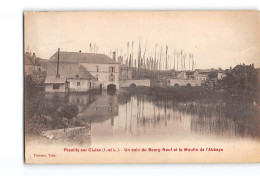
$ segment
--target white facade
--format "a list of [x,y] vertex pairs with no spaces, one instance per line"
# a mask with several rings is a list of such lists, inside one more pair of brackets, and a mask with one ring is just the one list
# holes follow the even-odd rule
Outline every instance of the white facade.
[[52,84],[45,84],[45,92],[65,92],[65,83],[63,84],[58,84],[54,83]]
[[119,82],[118,84],[119,78],[119,65],[118,63],[112,64],[104,64],[86,63],[81,63],[82,66],[92,75],[96,78],[95,80],[94,87],[97,88],[107,89],[107,86],[113,84],[116,86],[116,89],[119,89]]
[[206,81],[207,80],[207,76],[205,75],[198,75],[196,78],[196,80]]
[[222,79],[227,76],[225,75],[227,74],[221,73],[223,72],[218,72],[217,79],[218,77],[218,80]]
[[177,77],[179,79],[187,79],[187,75],[186,72],[182,72],[178,74]]
[[93,80],[77,79],[70,79],[68,80],[69,84],[69,91],[72,92],[86,92],[91,89],[92,89],[94,85],[94,81]]

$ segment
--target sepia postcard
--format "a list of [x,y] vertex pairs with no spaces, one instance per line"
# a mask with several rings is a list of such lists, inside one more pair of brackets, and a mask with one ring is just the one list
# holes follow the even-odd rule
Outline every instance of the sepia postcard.
[[35,12],[24,12],[24,151],[25,163],[31,164],[138,163],[237,163],[260,162],[260,101],[259,97],[260,49],[260,11],[107,11]]

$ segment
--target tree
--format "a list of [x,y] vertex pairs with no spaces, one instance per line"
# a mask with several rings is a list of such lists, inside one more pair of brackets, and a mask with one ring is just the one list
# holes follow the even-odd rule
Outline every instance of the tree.
[[217,77],[217,72],[213,71],[210,71],[209,75],[208,73],[208,78],[211,79],[216,79]]
[[61,113],[62,117],[63,117],[67,119],[68,119],[68,127],[69,125],[69,120],[72,119],[72,118],[77,116],[79,111],[78,107],[75,105],[65,105],[61,107]]

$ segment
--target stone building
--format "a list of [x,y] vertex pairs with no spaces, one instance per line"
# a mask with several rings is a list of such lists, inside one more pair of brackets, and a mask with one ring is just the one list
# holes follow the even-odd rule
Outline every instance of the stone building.
[[208,79],[208,75],[210,74],[211,70],[209,69],[198,69],[194,71],[193,75],[194,79],[198,80],[205,81]]
[[24,69],[25,75],[32,75],[34,71],[34,61],[31,56],[31,53],[27,52],[24,54]]
[[[119,64],[115,61],[107,56],[103,54],[86,53],[78,52],[70,52],[60,51],[62,52],[57,52],[50,58],[47,72],[47,76],[56,76],[58,80],[58,78],[66,78],[67,85],[65,83],[65,89],[72,92],[85,92],[91,89],[119,89],[119,82],[118,84],[119,77]],[[59,62],[57,61],[59,57]]]

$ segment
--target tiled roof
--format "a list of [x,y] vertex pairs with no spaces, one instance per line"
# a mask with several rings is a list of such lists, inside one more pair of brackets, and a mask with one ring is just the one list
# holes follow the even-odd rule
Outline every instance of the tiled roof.
[[46,84],[55,83],[60,84],[65,83],[66,79],[67,78],[63,77],[56,78],[56,76],[47,76],[44,83]]
[[[59,58],[60,62],[64,62],[79,63],[91,63],[108,64],[113,64],[118,63],[106,55],[104,54],[88,53],[76,52],[72,52],[60,51],[59,56]],[[57,61],[58,57],[58,52],[56,52],[50,59],[50,61]]]
[[[78,75],[80,79],[91,79],[96,78],[88,72],[85,67],[84,67],[78,63],[71,63],[63,62],[59,64],[59,73],[61,77],[65,77],[68,79],[75,79],[76,77],[76,75]],[[47,69],[47,75],[50,76],[55,76],[57,72],[57,63],[51,62],[49,62]]]
[[194,70],[199,72],[197,73],[203,74],[204,73],[208,73],[212,71],[211,69],[198,69]]
[[80,65],[79,64],[79,69],[83,71],[85,74],[85,79],[95,79],[95,77],[87,71],[87,70],[84,66]]
[[40,66],[47,66],[48,64],[48,60],[39,58],[38,56],[35,60],[35,65]]
[[25,54],[24,55],[24,61],[25,65],[34,65],[33,61],[31,57]]

